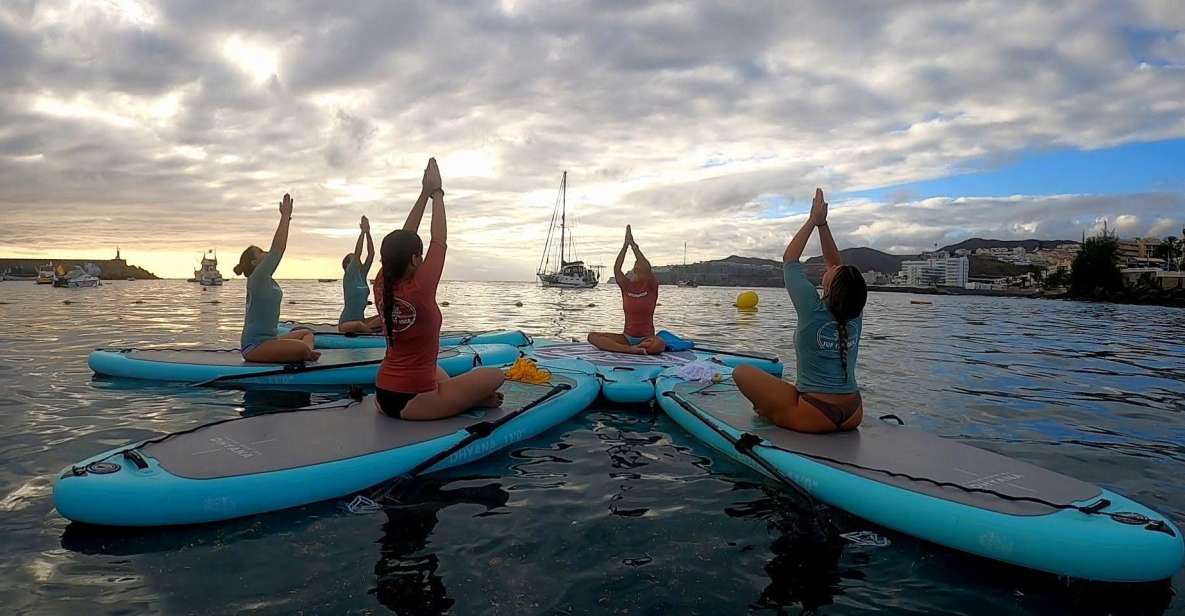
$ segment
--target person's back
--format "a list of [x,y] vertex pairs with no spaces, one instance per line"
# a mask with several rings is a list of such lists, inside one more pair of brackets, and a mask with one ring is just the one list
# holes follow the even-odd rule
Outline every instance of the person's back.
[[[442,184],[435,159],[430,159],[424,174],[422,191],[402,227],[384,237],[381,249],[382,267],[375,280],[374,292],[381,322],[381,329],[387,341],[386,352],[376,380],[376,397],[379,410],[388,416],[406,420],[433,420],[454,416],[477,405],[495,407],[501,405],[502,395],[497,391],[505,377],[498,368],[475,368],[453,379],[437,366],[442,315],[436,301],[436,294],[445,262],[447,227]],[[427,255],[423,254],[423,244],[417,233],[428,199],[432,200],[431,239]]]
[[801,392],[837,394],[851,394],[859,391],[856,375],[856,369],[862,325],[862,315],[840,324],[809,281],[799,262],[784,263],[784,280],[797,314],[795,337],[796,365],[796,387]]
[[383,389],[404,393],[419,393],[436,389],[436,365],[439,349],[439,340],[442,323],[442,314],[436,302],[436,292],[443,267],[446,248],[443,243],[432,241],[422,263],[409,278],[395,283],[390,294],[392,305],[388,327],[385,305],[387,278],[381,268],[376,278],[374,289],[377,307],[382,317],[382,331],[389,341],[376,384]]
[[[867,287],[858,269],[850,265],[844,265],[826,222],[828,207],[821,190],[817,190],[810,216],[788,244],[783,256],[785,286],[797,313],[797,324],[794,338],[796,354],[796,383],[792,385],[747,365],[738,366],[732,374],[738,388],[754,405],[756,412],[782,427],[804,432],[821,433],[855,429],[863,419],[863,405],[856,377],[863,308],[867,297]],[[807,278],[799,260],[812,232],[818,228],[824,259],[828,267],[822,280],[823,298]]]

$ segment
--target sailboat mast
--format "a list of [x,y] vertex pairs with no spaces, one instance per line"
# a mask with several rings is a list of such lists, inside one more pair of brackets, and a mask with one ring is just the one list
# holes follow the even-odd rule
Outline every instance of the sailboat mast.
[[566,226],[566,177],[567,173],[565,169],[563,173],[561,184],[561,198],[562,202],[561,219],[561,233],[560,256],[560,269],[562,270],[566,254],[565,252]]

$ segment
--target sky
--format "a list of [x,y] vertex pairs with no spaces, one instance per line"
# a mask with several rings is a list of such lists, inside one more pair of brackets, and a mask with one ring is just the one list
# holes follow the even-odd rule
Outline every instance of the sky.
[[691,261],[735,254],[776,258],[804,218],[816,185],[829,192],[831,226],[839,244],[910,254],[971,237],[1077,239],[1106,225],[1125,236],[1181,235],[1185,226],[1185,8],[1179,0],[1036,2],[753,2],[731,3],[600,1],[402,2],[359,0],[346,3],[93,0],[82,2],[7,0],[0,4],[0,256],[110,258],[118,245],[126,259],[166,277],[190,276],[203,249],[216,248],[226,275],[245,246],[269,244],[285,191],[296,199],[292,233],[279,277],[336,277],[357,236],[359,216],[369,215],[378,242],[407,216],[428,156],[438,157],[444,183],[449,224],[447,279],[532,280],[563,170],[569,172],[568,204],[580,257],[611,265],[627,223],[654,264],[682,262],[684,241]]

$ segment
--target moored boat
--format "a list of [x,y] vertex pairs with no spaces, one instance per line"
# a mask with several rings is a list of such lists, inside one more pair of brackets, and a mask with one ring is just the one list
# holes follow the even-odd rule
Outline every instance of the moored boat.
[[[599,267],[586,265],[583,261],[576,259],[574,252],[574,242],[570,241],[566,219],[566,186],[567,172],[564,171],[562,178],[542,257],[537,272],[537,276],[542,286],[579,289],[596,287],[599,282]],[[558,221],[559,239],[558,245],[553,243]]]

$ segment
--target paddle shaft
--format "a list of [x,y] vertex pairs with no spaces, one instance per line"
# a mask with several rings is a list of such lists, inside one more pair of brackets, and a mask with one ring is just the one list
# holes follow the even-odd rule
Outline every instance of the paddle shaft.
[[778,362],[779,358],[775,356],[750,353],[745,353],[733,351],[701,347],[697,345],[692,347],[692,350],[713,354],[724,355],[745,358],[762,360],[772,362]]
[[664,393],[682,408],[727,441],[739,452],[752,460],[773,477],[783,483],[805,500],[810,506],[812,513],[817,515],[818,506],[814,497],[786,474],[766,460],[755,454],[751,449],[760,438],[748,433],[743,433],[741,438],[735,437],[715,424],[708,416],[672,390]]
[[539,405],[558,394],[571,389],[571,385],[561,383],[554,386],[540,397],[525,405],[521,408],[506,414],[495,420],[479,422],[466,428],[468,434],[452,446],[435,454],[394,479],[385,481],[367,489],[373,491],[374,496],[371,500],[379,500],[383,498],[402,482],[409,480],[431,468],[472,443],[491,434],[499,427]]

